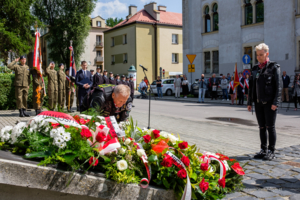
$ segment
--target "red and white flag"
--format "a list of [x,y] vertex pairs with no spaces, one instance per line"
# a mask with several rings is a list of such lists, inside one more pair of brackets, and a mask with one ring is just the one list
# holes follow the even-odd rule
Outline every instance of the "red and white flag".
[[74,51],[72,46],[69,47],[69,48],[71,52],[70,57],[70,63],[69,76],[71,77],[75,77],[76,75],[76,68],[75,64]]
[[40,50],[40,33],[37,31],[36,30],[35,36],[35,40],[34,53],[33,62],[33,66],[37,71],[40,75],[41,77],[42,75],[41,59]]

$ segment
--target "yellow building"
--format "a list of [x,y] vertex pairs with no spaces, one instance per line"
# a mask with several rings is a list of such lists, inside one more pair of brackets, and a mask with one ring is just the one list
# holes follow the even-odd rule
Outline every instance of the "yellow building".
[[104,60],[106,70],[111,71],[115,74],[123,74],[127,75],[129,67],[133,64],[137,70],[137,84],[139,84],[144,77],[143,70],[138,66],[141,65],[148,69],[147,73],[150,83],[160,75],[160,68],[165,70],[165,77],[173,76],[177,74],[182,74],[183,66],[183,62],[182,29],[182,14],[179,13],[167,12],[165,6],[158,6],[158,9],[156,3],[151,3],[144,6],[144,9],[137,12],[137,6],[129,6],[129,14],[123,22],[104,32],[105,62]]

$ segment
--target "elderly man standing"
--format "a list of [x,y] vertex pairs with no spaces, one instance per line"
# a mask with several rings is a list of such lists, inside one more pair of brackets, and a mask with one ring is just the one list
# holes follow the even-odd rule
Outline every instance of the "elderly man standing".
[[174,81],[175,94],[175,98],[180,98],[180,94],[181,84],[181,79],[178,74],[177,76],[176,74],[176,79]]
[[[21,57],[16,59],[8,65],[8,68],[15,71],[15,79],[14,83],[15,87],[15,95],[17,102],[17,107],[19,110],[19,115],[20,117],[24,117],[24,116],[28,117],[31,115],[26,114],[25,109],[26,111],[27,105],[28,91],[30,84],[30,70],[29,68],[26,64],[26,58],[25,56],[21,56]],[[20,64],[16,63],[20,60]]]
[[58,86],[57,73],[54,68],[55,66],[54,62],[51,62],[49,66],[46,68],[44,76],[47,76],[48,80],[48,84],[47,88],[48,92],[48,103],[49,109],[53,111],[55,108],[57,103],[58,93]]
[[93,79],[91,74],[90,71],[87,70],[87,63],[86,61],[82,61],[81,64],[82,69],[77,72],[76,77],[75,84],[79,87],[78,92],[79,104],[80,108],[80,112],[82,112],[82,105],[84,97],[85,97],[90,90],[93,84]]
[[290,82],[290,78],[287,74],[286,76],[286,71],[283,71],[282,79],[283,83],[282,93],[281,100],[284,101],[284,95],[286,95],[286,101],[289,102],[289,96],[288,89]]
[[100,114],[105,117],[111,116],[115,116],[117,121],[119,122],[121,121],[125,121],[129,116],[129,114],[132,108],[132,100],[130,96],[130,88],[126,85],[116,85],[118,86],[100,88],[96,88],[92,94],[89,98],[84,100],[83,105],[83,111],[86,110],[91,107],[96,109],[99,113]]
[[64,72],[64,66],[61,62],[61,64],[59,64],[59,71],[57,73],[58,79],[57,77],[58,81],[58,107],[59,109],[63,109],[64,108],[64,104],[66,96],[66,74]]

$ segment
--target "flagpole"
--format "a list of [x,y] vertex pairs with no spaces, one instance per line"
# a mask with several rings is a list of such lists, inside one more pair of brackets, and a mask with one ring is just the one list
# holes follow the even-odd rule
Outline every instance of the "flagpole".
[[[235,87],[236,93],[235,92],[236,96],[235,94],[236,99],[236,105],[237,103],[237,89]],[[235,71],[237,70],[237,62],[235,65]],[[236,73],[237,72],[235,72],[235,73]]]
[[[70,94],[71,88],[71,79],[69,76],[69,92],[68,97],[69,95],[68,102],[68,109],[70,112],[70,100],[71,92]],[[71,65],[72,59],[71,61],[72,57],[72,53],[73,49],[71,50],[70,51],[70,63]],[[72,46],[72,39],[70,42],[70,46]],[[69,65],[69,70],[71,70],[73,69],[70,69],[70,67]],[[70,74],[70,71],[69,72]]]

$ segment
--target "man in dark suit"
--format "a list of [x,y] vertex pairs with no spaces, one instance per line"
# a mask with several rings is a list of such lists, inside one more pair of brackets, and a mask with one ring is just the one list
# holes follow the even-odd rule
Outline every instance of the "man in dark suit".
[[283,71],[282,79],[283,85],[281,96],[282,94],[282,96],[281,100],[284,101],[284,96],[286,96],[286,101],[289,102],[289,95],[288,90],[290,82],[290,78],[287,74],[286,76],[286,71]]
[[213,100],[215,98],[217,101],[217,92],[219,83],[216,77],[216,73],[215,75],[214,73],[210,79],[211,93],[211,100]]
[[239,81],[240,83],[237,89],[238,93],[239,103],[238,105],[243,105],[244,103],[244,79],[241,72],[240,74],[239,72]]
[[79,101],[80,111],[82,110],[81,106],[83,102],[82,102],[84,97],[90,90],[93,84],[93,80],[91,72],[87,70],[87,63],[86,61],[82,61],[81,64],[82,69],[77,72],[76,77],[75,83],[79,89],[78,90],[78,97]]
[[98,87],[96,86],[104,84],[104,80],[100,72],[101,72],[101,67],[99,66],[97,66],[96,73],[93,77],[93,88]]
[[115,77],[116,83],[116,85],[120,85],[121,83],[119,74],[118,73]]
[[[132,102],[133,104],[134,95],[134,84],[133,77],[131,74],[129,82],[130,84],[130,86],[129,86],[131,90],[130,98],[131,97],[132,98]],[[136,107],[133,105],[132,105],[132,107]]]
[[125,75],[122,75],[121,78],[120,84],[127,85]]
[[110,75],[109,79],[109,83],[113,85],[116,85],[116,79],[114,77],[112,72],[110,72],[109,75]]
[[107,76],[107,70],[104,70],[103,74],[103,78],[104,84],[111,84],[109,82],[109,78]]

